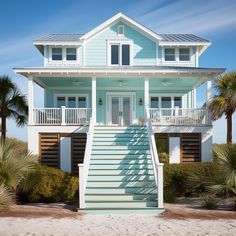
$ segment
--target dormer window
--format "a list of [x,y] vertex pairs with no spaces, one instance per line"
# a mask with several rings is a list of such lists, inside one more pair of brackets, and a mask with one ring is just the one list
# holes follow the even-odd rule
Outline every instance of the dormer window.
[[164,52],[165,54],[165,61],[175,61],[175,48],[165,48]]
[[112,65],[123,66],[127,66],[131,64],[130,59],[131,61],[131,54],[130,56],[131,51],[130,47],[132,46],[128,43],[122,42],[123,43],[118,43],[110,44],[110,60],[109,64]]
[[118,36],[124,36],[124,26],[123,25],[119,25],[118,28]]
[[66,60],[70,61],[77,60],[76,49],[77,48],[66,48]]
[[190,61],[190,52],[189,48],[179,48],[179,61]]
[[52,48],[52,60],[58,61],[62,60],[62,48]]

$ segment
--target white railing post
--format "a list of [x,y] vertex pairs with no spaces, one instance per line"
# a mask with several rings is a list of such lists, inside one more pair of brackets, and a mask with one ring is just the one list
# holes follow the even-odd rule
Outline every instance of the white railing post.
[[148,111],[149,107],[149,79],[150,78],[146,77],[144,79],[144,108],[146,112],[145,113],[146,116],[145,117],[146,120],[150,117],[149,110]]
[[67,107],[63,106],[61,108],[61,125],[66,125],[66,108]]
[[86,147],[85,149],[84,160],[83,164],[78,164],[79,170],[79,208],[85,208],[85,194],[89,168],[90,160],[92,149],[93,136],[95,121],[94,117],[94,113],[92,113],[92,117],[90,118],[90,122],[89,129],[87,133]]
[[163,201],[164,203],[163,190],[164,186],[163,185],[163,168],[164,164],[163,163],[159,163],[157,164],[157,168],[158,184],[158,208],[163,208],[164,206]]
[[29,77],[31,78],[28,78],[28,123],[29,125],[33,125],[34,123],[33,114],[34,104],[34,100],[33,85],[33,78]]
[[97,101],[96,96],[96,78],[94,75],[92,78],[92,113],[95,120],[95,125],[96,123],[96,99]]

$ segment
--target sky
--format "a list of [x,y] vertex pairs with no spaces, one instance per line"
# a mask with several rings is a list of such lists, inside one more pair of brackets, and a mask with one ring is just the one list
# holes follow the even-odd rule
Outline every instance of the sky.
[[[236,53],[236,0],[98,0],[100,1],[82,0],[33,0],[8,0],[0,2],[1,17],[0,24],[0,75],[5,74],[9,75],[22,91],[27,96],[27,80],[22,76],[14,74],[12,68],[17,67],[43,66],[43,57],[33,45],[32,40],[51,33],[85,33],[119,12],[122,12],[158,33],[191,33],[203,37],[212,41],[212,45],[207,49],[200,59],[200,67],[225,68],[229,71],[236,70],[236,61],[235,57]],[[226,141],[226,122],[224,116],[213,124],[213,142],[222,143]],[[7,126],[8,136],[12,136],[23,140],[27,140],[27,128],[17,128],[13,120],[8,120]],[[206,97],[205,86],[203,85],[197,89],[197,105],[200,106],[205,102]],[[43,90],[35,85],[35,106],[43,106]],[[233,141],[236,142],[236,114],[233,115]]]

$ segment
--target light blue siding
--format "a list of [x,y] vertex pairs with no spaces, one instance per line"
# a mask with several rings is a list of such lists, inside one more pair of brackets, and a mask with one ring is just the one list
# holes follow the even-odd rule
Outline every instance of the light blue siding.
[[118,29],[118,25],[124,25],[125,35],[125,39],[132,40],[134,44],[133,49],[133,57],[134,55],[133,64],[136,65],[156,65],[156,43],[152,41],[126,24],[120,22],[110,27],[90,40],[85,44],[85,62],[87,66],[103,66],[107,65],[107,40],[112,40],[123,39],[117,35],[117,31]]

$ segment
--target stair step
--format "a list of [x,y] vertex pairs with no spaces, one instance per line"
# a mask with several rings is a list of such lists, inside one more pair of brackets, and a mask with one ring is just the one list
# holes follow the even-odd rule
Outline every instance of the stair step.
[[104,181],[108,180],[115,181],[133,181],[150,180],[155,180],[154,175],[88,175],[88,181]]
[[108,146],[106,145],[113,146],[129,146],[127,147],[134,146],[149,146],[149,142],[147,141],[141,141],[143,142],[137,141],[130,142],[124,141],[105,141],[102,139],[98,139],[100,140],[93,141],[93,145],[96,146]]
[[111,138],[109,137],[122,138],[130,138],[128,137],[133,138],[139,138],[143,137],[148,138],[148,135],[146,134],[138,134],[132,133],[134,134],[130,133],[119,133],[121,134],[117,133],[119,134],[113,133],[94,133],[94,137],[105,138],[103,137]]
[[116,155],[112,154],[92,154],[91,156],[91,160],[103,159],[104,161],[104,159],[109,160],[121,160],[119,159],[128,160],[140,160],[147,159],[145,160],[151,159],[151,158],[150,154],[132,154],[130,155],[128,154],[124,156],[123,154],[114,154]]
[[124,169],[122,170],[114,170],[116,169],[109,170],[105,170],[105,172],[104,173],[104,169],[90,169],[89,172],[90,175],[135,175],[140,174],[138,175],[149,174],[154,174],[153,169],[131,170]]
[[150,150],[114,150],[114,147],[113,150],[92,150],[92,155],[96,154],[105,155],[122,155],[120,154],[127,155],[133,155],[146,154],[150,154]]
[[116,208],[91,208],[92,207],[88,208],[78,209],[78,212],[82,213],[95,214],[150,214],[155,215],[163,213],[165,211],[163,208],[151,207],[147,207],[143,208],[141,207],[131,208],[125,207],[127,208],[120,208],[122,207]]
[[99,208],[110,207],[114,208],[127,207],[157,207],[158,205],[158,201],[156,200],[140,200],[122,201],[87,201],[86,199],[85,204],[85,206],[88,207],[94,207]]
[[101,170],[130,170],[134,170],[153,169],[153,166],[150,164],[136,164],[132,165],[128,164],[97,164],[90,164],[89,169],[92,170],[96,170],[94,169]]
[[152,181],[148,181],[144,180],[145,181],[88,181],[87,183],[87,187],[91,188],[96,187],[130,187],[154,187],[156,186],[155,181],[151,180]]
[[90,160],[90,164],[102,164],[106,165],[113,164],[127,164],[131,165],[136,164],[142,165],[143,164],[152,164],[152,163],[151,159],[127,159],[123,158],[125,159],[92,159]]
[[95,137],[94,135],[93,140],[93,142],[104,142],[102,141],[109,142],[126,142],[128,144],[133,144],[135,142],[148,142],[148,138],[146,137]]
[[120,200],[157,200],[157,194],[114,194],[110,193],[112,194],[86,194],[86,200]]
[[150,150],[150,149],[149,145],[143,146],[145,145],[139,146],[122,146],[114,145],[116,146],[108,145],[97,145],[93,144],[92,148],[94,151],[97,150],[109,150],[111,149],[115,151],[122,150]]
[[92,187],[94,188],[87,187],[86,190],[86,194],[107,194],[111,193],[116,194],[122,194],[126,193],[133,194],[133,193],[138,194],[151,194],[149,193],[157,194],[157,188],[155,187]]

